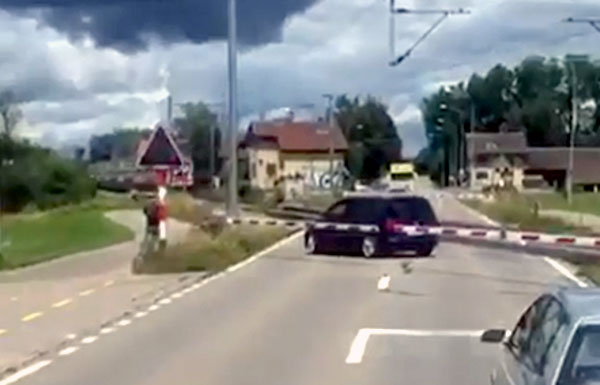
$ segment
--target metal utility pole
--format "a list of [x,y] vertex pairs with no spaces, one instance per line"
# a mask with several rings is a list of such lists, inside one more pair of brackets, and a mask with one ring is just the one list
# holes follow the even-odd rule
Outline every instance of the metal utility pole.
[[[475,179],[475,153],[474,136],[473,139],[473,143],[471,146],[469,153],[469,187],[472,187]],[[475,132],[475,105],[472,101],[470,104],[470,133],[472,136]],[[468,148],[468,142],[467,145]]]
[[333,111],[333,102],[334,94],[323,94],[322,96],[327,99],[328,103],[327,112],[327,123],[329,127],[329,168],[330,184],[330,188],[333,194],[334,188],[333,178],[334,168],[333,164],[334,160],[334,149],[333,136],[334,132]]
[[562,21],[569,23],[579,23],[588,24],[593,27],[596,31],[600,33],[600,18],[576,18],[570,17]]
[[228,87],[229,131],[229,159],[228,192],[226,207],[227,216],[237,216],[238,212],[237,169],[237,133],[238,129],[237,118],[237,59],[237,23],[236,0],[228,0]]
[[572,72],[572,108],[570,140],[569,146],[567,178],[567,199],[569,206],[572,202],[573,188],[574,153],[575,140],[576,134],[576,130],[578,122],[578,110],[577,87],[577,78],[575,64],[571,61],[570,65]]
[[167,121],[170,127],[172,125],[173,117],[173,100],[172,95],[169,95],[167,99]]
[[[419,10],[413,10],[405,8],[395,8],[395,0],[390,0],[390,50],[391,57],[390,62],[390,66],[397,66],[410,56],[414,49],[415,49],[447,18],[452,15],[463,15],[470,14],[470,11],[462,8],[456,9],[441,9]],[[402,55],[396,57],[395,48],[395,15],[398,14],[438,15],[442,15],[432,24],[432,26],[421,35],[412,46],[405,51]]]

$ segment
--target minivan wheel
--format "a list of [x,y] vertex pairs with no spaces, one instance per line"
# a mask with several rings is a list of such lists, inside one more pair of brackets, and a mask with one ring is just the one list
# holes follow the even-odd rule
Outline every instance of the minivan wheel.
[[419,248],[416,252],[417,256],[423,257],[427,257],[431,256],[432,253],[434,248],[434,245],[427,245]]
[[361,250],[364,257],[366,258],[370,258],[374,256],[375,256],[377,247],[375,238],[369,237],[365,237],[363,240],[362,246]]
[[315,254],[317,251],[316,239],[312,233],[306,237],[305,244],[305,250],[306,254]]

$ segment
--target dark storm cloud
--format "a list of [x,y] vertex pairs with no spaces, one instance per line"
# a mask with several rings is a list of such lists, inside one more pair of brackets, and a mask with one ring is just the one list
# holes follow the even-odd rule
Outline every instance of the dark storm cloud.
[[[19,13],[30,11],[45,23],[68,34],[71,38],[79,38],[89,33],[99,46],[113,47],[123,51],[133,51],[145,48],[149,36],[157,37],[165,42],[190,41],[199,43],[225,38],[227,30],[227,0],[0,0],[0,8]],[[318,0],[242,0],[237,2],[238,8],[238,34],[241,43],[248,46],[258,45],[278,39],[284,22],[288,16],[303,11]]]

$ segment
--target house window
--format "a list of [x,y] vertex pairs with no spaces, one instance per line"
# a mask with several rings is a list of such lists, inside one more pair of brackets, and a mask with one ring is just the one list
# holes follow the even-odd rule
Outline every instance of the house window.
[[263,163],[263,159],[259,159],[259,166],[262,166],[264,162]]
[[497,146],[496,143],[492,142],[486,142],[485,147],[487,151],[493,151],[497,150]]
[[268,163],[266,167],[266,172],[269,178],[273,178],[275,177],[277,172],[276,165],[275,163]]
[[280,170],[283,170],[284,168],[284,160],[280,158],[279,161],[279,166]]
[[486,171],[478,171],[476,174],[476,179],[479,180],[487,180],[488,178],[488,172]]
[[250,176],[252,179],[256,178],[256,174],[257,172],[256,167],[256,163],[252,161],[250,171]]

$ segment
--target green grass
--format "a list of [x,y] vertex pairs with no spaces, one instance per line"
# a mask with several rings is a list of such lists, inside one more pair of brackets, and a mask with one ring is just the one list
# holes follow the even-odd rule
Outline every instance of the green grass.
[[214,272],[223,270],[229,266],[239,262],[285,237],[289,232],[282,228],[265,228],[254,226],[228,228],[216,236],[212,236],[200,230],[196,230],[190,233],[184,242],[168,246],[163,252],[158,252],[145,258],[141,271],[148,274],[175,273],[189,271],[207,271]]
[[0,268],[9,269],[33,264],[81,251],[89,250],[133,239],[134,233],[127,228],[113,222],[104,216],[101,210],[75,206],[51,211],[11,216],[3,218],[2,227],[2,239],[5,244],[2,249],[3,260],[0,264]]
[[596,263],[586,263],[577,265],[577,275],[585,277],[591,280],[596,285],[600,285],[600,264]]
[[546,194],[540,194],[528,195],[528,198],[532,201],[539,201],[542,209],[552,209],[570,211],[588,213],[598,215],[600,216],[600,194],[596,193],[577,193],[573,195],[573,201],[571,205],[569,205],[563,194],[557,193],[548,193]]
[[[492,202],[484,202],[476,200],[467,200],[462,202],[481,212],[490,218],[512,228],[529,231],[539,231],[549,233],[562,233],[589,234],[591,230],[584,227],[573,226],[558,218],[544,217],[535,214],[534,209],[534,199],[530,196],[526,196],[515,193],[505,193],[496,195],[496,200]],[[542,203],[542,209],[547,208]]]

